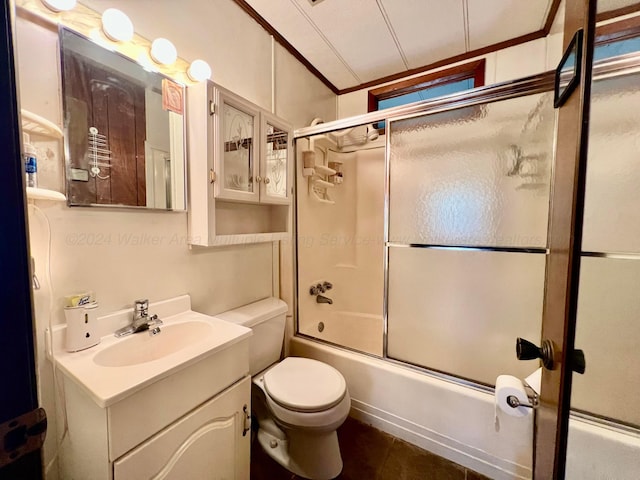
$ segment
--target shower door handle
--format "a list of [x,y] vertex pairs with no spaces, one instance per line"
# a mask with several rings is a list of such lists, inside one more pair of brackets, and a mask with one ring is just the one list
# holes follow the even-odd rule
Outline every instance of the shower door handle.
[[541,348],[531,342],[519,337],[516,340],[516,355],[519,360],[530,360],[538,358],[542,360],[543,364],[547,369],[552,370],[554,369],[554,350],[553,343],[548,340],[543,340]]
[[[527,340],[518,337],[516,341],[516,355],[519,360],[529,360],[538,358],[542,360],[544,367],[552,371],[555,367],[554,358],[554,344],[549,340],[543,340],[541,347],[539,347]],[[586,362],[583,350],[575,349],[571,357],[571,369],[577,373],[582,374],[586,371]]]

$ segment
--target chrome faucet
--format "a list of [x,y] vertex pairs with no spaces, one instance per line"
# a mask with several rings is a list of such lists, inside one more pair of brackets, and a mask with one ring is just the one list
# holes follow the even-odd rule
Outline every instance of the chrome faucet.
[[333,304],[333,300],[330,298],[320,294],[319,293],[316,297],[316,302],[319,303]]
[[116,337],[120,337],[146,330],[148,330],[150,335],[156,335],[160,333],[160,326],[163,322],[155,314],[151,316],[148,315],[149,303],[147,299],[143,299],[141,300],[136,300],[134,306],[133,319],[131,324],[117,330],[114,334]]

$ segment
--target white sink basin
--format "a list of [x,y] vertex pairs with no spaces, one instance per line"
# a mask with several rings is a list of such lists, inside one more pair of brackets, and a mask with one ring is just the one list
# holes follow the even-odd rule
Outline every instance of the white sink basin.
[[135,365],[156,360],[198,343],[206,340],[208,336],[216,334],[211,323],[203,321],[185,321],[187,322],[165,325],[161,326],[161,333],[152,336],[145,331],[130,335],[102,350],[94,356],[93,361],[98,365],[106,367],[119,367]]
[[[77,352],[68,352],[64,349],[66,330],[66,325],[57,325],[53,328],[52,347],[52,357],[63,373],[85,390],[101,408],[107,407],[164,378],[249,338],[251,329],[192,311],[189,296],[185,295],[174,299],[151,303],[149,310],[151,314],[156,314],[163,322],[159,335],[151,336],[145,331],[118,338],[113,335],[115,331],[131,322],[132,309],[121,310],[98,318],[100,341],[99,345]],[[249,369],[247,360],[246,374]]]

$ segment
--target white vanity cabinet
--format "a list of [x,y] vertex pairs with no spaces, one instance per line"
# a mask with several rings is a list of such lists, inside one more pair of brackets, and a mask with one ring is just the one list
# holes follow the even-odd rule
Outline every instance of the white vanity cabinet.
[[[250,447],[250,422],[247,414],[250,410],[250,378],[245,374],[238,375],[239,380],[220,391],[220,386],[228,383],[237,369],[234,364],[242,365],[232,347],[229,352],[223,352],[213,357],[224,358],[225,363],[218,363],[214,358],[201,361],[177,375],[167,377],[124,399],[102,409],[74,382],[65,377],[65,391],[69,430],[68,436],[62,444],[61,468],[64,479],[119,480],[134,480],[154,478],[171,479],[249,479]],[[211,376],[212,368],[231,371]],[[223,378],[210,380],[212,376]]]
[[221,480],[249,479],[249,445],[250,433],[248,420],[250,389],[250,379],[246,378],[179,420],[114,462],[114,480],[133,480],[159,478],[170,480],[199,479]]
[[[250,422],[251,380],[249,374],[249,345],[251,330],[192,311],[187,295],[153,303],[149,308],[164,319],[161,332],[154,336],[142,331],[119,339],[110,334],[102,336],[99,345],[77,352],[68,352],[64,349],[65,325],[59,325],[53,328],[53,354],[64,382],[64,403],[69,431],[60,445],[60,474],[66,480],[215,479],[248,480],[250,459]],[[131,308],[98,318],[99,329],[111,333],[130,320]],[[198,332],[196,338],[189,332]]]
[[272,241],[287,238],[289,229],[289,217],[291,197],[292,129],[288,123],[229,91],[209,81],[187,87],[187,117],[189,164],[189,239],[191,244],[205,246]]

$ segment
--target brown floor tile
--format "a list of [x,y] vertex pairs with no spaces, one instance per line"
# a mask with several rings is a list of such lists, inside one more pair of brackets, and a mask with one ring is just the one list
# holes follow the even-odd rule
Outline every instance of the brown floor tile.
[[251,449],[250,480],[292,480],[295,476],[279,464],[266,454],[256,439],[252,442]]
[[465,480],[465,468],[443,458],[421,449],[399,439],[395,439],[386,461],[376,480]]
[[[470,470],[465,473],[465,468],[378,430],[370,426],[349,417],[338,431],[339,442],[344,466],[342,472],[335,480],[490,480],[486,477]],[[250,480],[302,480],[283,468],[263,451],[256,440],[252,443]]]
[[466,480],[491,480],[490,478],[483,475],[479,473],[469,470],[467,470],[467,475]]
[[386,459],[394,440],[394,437],[352,418],[348,417],[344,424],[338,430],[339,443],[343,462],[343,470],[338,480],[372,480],[376,478]]

